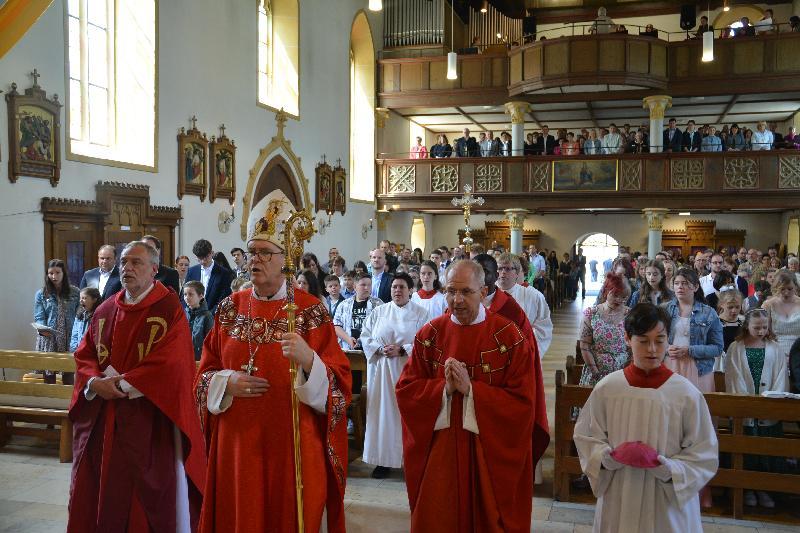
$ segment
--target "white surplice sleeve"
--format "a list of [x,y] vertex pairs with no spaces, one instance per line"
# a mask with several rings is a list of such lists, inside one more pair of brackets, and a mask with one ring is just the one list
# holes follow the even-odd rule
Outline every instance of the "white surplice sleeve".
[[[479,434],[477,419],[475,413],[473,389],[471,383],[468,392],[464,397],[462,424],[462,428],[475,434]],[[434,425],[434,431],[445,429],[450,427],[451,406],[451,396],[447,396],[446,387],[443,391],[441,408]]]
[[326,409],[329,387],[329,381],[325,364],[315,351],[311,370],[307,378],[301,368],[298,368],[297,377],[295,383],[295,391],[300,401],[311,407],[316,411],[320,413],[326,413]]
[[532,326],[539,350],[540,358],[546,353],[552,341],[553,327],[550,311],[545,298],[539,290],[535,290],[536,319],[532,322]]
[[662,460],[663,465],[668,468],[671,475],[671,483],[666,484],[667,494],[674,495],[677,506],[682,507],[693,498],[696,498],[699,492],[714,476],[718,467],[718,440],[705,399],[699,391],[692,391],[687,397],[681,414],[683,437],[680,444],[681,450],[675,454]]
[[596,387],[581,410],[574,431],[573,439],[577,449],[582,470],[589,480],[594,495],[599,498],[605,493],[614,475],[613,467],[616,466],[609,460],[612,449],[608,440],[606,422],[604,399],[602,393],[602,388]]

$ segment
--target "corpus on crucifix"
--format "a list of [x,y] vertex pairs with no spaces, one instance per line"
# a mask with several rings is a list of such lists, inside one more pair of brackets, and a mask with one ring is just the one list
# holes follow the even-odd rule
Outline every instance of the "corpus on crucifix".
[[468,184],[464,186],[464,196],[453,198],[451,202],[454,206],[462,208],[464,213],[465,228],[465,235],[463,242],[465,248],[464,252],[468,254],[470,253],[473,241],[471,237],[471,228],[469,223],[472,206],[480,206],[484,204],[484,197],[476,197],[472,195],[472,186]]

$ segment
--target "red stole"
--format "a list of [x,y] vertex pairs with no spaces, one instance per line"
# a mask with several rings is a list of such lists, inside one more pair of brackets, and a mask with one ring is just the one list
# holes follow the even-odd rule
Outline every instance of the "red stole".
[[495,290],[489,311],[496,313],[510,320],[517,325],[533,350],[533,366],[535,393],[534,414],[534,422],[532,438],[532,449],[534,465],[538,462],[546,450],[550,442],[549,427],[547,416],[543,379],[540,356],[533,329],[523,309],[509,294],[499,288]]
[[[437,531],[530,532],[533,467],[530,438],[533,420],[534,389],[531,350],[526,339],[514,324],[497,314],[487,313],[485,322],[461,327],[455,324],[448,313],[429,322],[416,335],[412,354],[395,389],[402,422],[405,471],[411,512],[411,532]],[[433,430],[441,405],[444,386],[444,362],[451,357],[465,362],[470,373],[476,418],[480,434],[476,435],[462,428],[463,396],[456,391],[451,398],[450,428]]]
[[648,373],[631,363],[625,367],[623,371],[627,381],[631,386],[641,388],[650,388],[657,389],[665,383],[673,373],[672,371],[663,364]]
[[[176,294],[157,281],[150,293],[135,306],[124,303],[125,290],[103,302],[95,312],[85,337],[75,353],[76,367],[75,387],[69,413],[74,426],[74,453],[68,531],[81,533],[126,530],[130,532],[176,530],[176,487],[174,426],[181,432],[185,469],[189,483],[190,508],[193,528],[197,522],[205,478],[205,449],[192,393],[192,383],[195,366],[189,326]],[[84,390],[90,377],[103,377],[102,373],[110,364],[135,388],[145,395],[141,398],[106,401],[98,397],[86,401]]]
[[440,292],[434,289],[429,291],[424,289],[420,289],[416,291],[420,298],[424,300],[425,299],[429,299],[435,296],[435,295]]
[[[287,327],[285,300],[265,301],[255,299],[249,290],[234,293],[219,304],[213,328],[206,337],[195,386],[209,451],[208,471],[199,531],[210,532],[245,531],[296,531],[295,480],[291,409],[291,386],[288,358],[283,357],[278,337]],[[352,388],[349,361],[338,345],[330,316],[320,300],[300,290],[295,290],[295,302],[298,306],[296,330],[325,364],[329,385],[326,413],[320,413],[300,402],[300,432],[305,526],[307,531],[316,531],[326,509],[328,530],[333,533],[345,531],[344,498],[348,456],[347,452],[346,411]],[[208,387],[215,373],[223,369],[240,370],[249,360],[249,348],[255,351],[255,375],[269,380],[270,389],[259,398],[234,398],[230,407],[218,415],[212,415],[207,408]]]

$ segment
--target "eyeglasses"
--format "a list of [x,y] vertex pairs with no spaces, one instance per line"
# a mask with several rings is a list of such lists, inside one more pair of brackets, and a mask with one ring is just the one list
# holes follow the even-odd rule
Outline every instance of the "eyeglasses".
[[260,262],[271,262],[274,255],[283,255],[283,251],[276,252],[272,252],[261,249],[254,249],[248,248],[247,252],[252,261],[257,258]]
[[460,290],[452,288],[445,289],[448,297],[454,298],[460,294],[463,298],[467,298],[479,292],[469,288],[462,289]]

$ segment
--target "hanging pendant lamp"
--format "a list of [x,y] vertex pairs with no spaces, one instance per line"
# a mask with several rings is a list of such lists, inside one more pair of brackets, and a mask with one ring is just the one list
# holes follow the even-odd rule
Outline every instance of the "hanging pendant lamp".
[[454,21],[454,0],[451,0],[451,24],[450,28],[451,40],[451,51],[447,55],[447,74],[446,76],[448,80],[453,80],[457,79],[457,55],[453,47]]

